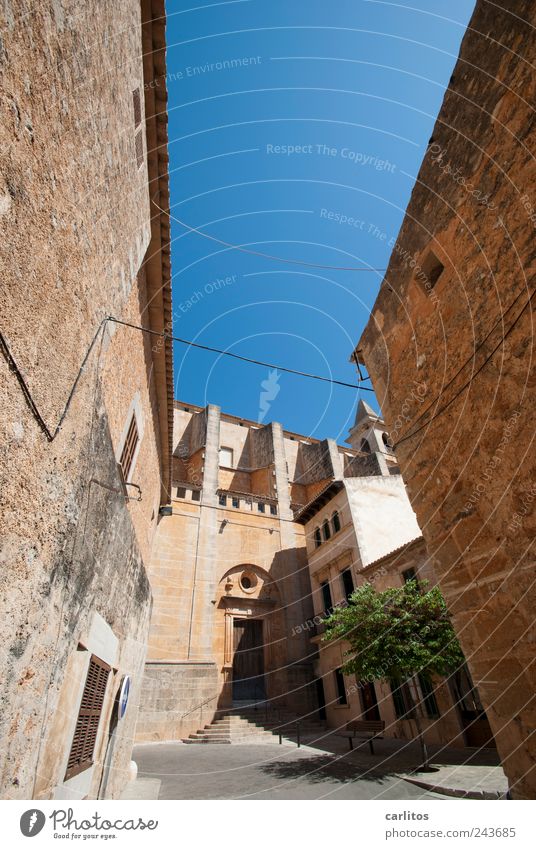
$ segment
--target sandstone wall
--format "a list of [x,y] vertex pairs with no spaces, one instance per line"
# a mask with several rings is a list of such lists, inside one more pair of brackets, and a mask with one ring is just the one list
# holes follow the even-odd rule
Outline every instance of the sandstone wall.
[[[77,786],[93,797],[100,791],[115,797],[126,782],[146,640],[151,596],[144,565],[158,517],[163,445],[156,419],[156,392],[166,392],[165,378],[156,380],[157,360],[140,334],[115,326],[97,332],[104,317],[111,314],[147,324],[145,277],[137,275],[144,259],[154,265],[155,255],[146,255],[152,239],[145,134],[141,166],[136,162],[133,90],[140,87],[143,123],[144,77],[140,2],[129,0],[117,6],[95,0],[80,4],[68,3],[3,3],[0,146],[0,223],[2,230],[0,319],[8,347],[49,430],[54,433],[92,340],[96,341],[85,363],[60,431],[49,441],[29,408],[16,377],[1,358],[2,408],[2,520],[0,636],[2,640],[1,739],[1,790],[4,797],[27,798],[79,792],[74,786],[62,786],[90,649],[81,650],[98,615],[117,641],[95,754],[95,767]],[[143,502],[125,502],[117,467],[121,436],[135,396],[145,424],[134,479],[142,488]],[[132,676],[133,690],[128,712],[110,747],[105,744],[114,701],[123,674]]]
[[372,378],[410,495],[474,679],[487,712],[514,798],[536,798],[534,729],[536,681],[533,662],[535,596],[533,543],[536,521],[532,505],[536,473],[533,448],[535,407],[531,305],[535,282],[534,251],[534,199],[529,188],[534,182],[534,123],[531,105],[536,91],[531,63],[536,52],[534,3],[518,0],[503,10],[478,1],[461,51],[371,318],[358,347]]

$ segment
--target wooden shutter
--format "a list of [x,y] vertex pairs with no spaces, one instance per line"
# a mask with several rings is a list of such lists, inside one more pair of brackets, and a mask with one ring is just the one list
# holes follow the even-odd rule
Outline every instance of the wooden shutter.
[[123,475],[124,481],[128,481],[128,477],[131,469],[135,452],[139,439],[137,424],[135,415],[133,414],[129,427],[121,455],[120,464]]
[[132,93],[133,98],[134,124],[137,129],[141,122],[141,104],[140,89],[136,88]]
[[137,166],[139,169],[144,162],[143,151],[143,128],[140,126],[142,122],[141,100],[140,89],[136,88],[132,93],[133,101],[134,125],[136,131],[135,136],[135,147]]
[[90,660],[88,672],[81,702],[65,776],[66,780],[90,767],[93,762],[93,756],[103,704],[107,681],[111,667],[93,654]]

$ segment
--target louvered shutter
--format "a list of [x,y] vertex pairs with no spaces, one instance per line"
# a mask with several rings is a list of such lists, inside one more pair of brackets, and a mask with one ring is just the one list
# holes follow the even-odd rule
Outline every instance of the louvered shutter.
[[134,456],[139,439],[138,429],[135,415],[133,414],[129,427],[121,455],[120,464],[122,470],[124,482],[128,481],[128,477],[131,469]]
[[66,780],[90,767],[93,762],[93,756],[108,677],[111,667],[96,656],[92,655],[90,661],[76,725],[65,777]]

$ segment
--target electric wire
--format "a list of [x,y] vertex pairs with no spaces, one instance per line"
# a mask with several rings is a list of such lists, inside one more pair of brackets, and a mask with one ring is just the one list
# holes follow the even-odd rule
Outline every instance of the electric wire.
[[288,373],[354,389],[360,389],[371,392],[375,391],[370,387],[365,387],[360,384],[355,384],[290,368],[271,364],[251,358],[236,354],[232,352],[194,342],[163,332],[155,331],[149,328],[123,321],[112,316],[108,316],[109,321],[163,338],[184,344],[188,346],[230,357],[248,363]]
[[283,258],[279,256],[253,250],[242,246],[227,242],[190,225],[160,207],[153,199],[154,205],[164,214],[190,232],[195,233],[209,240],[226,247],[243,253],[288,264],[334,271],[347,271],[384,273],[388,268],[382,268],[363,266],[349,267],[328,265],[313,263],[303,260],[291,259]]
[[[530,304],[536,292],[533,291],[512,323],[501,337],[496,345],[473,374],[460,388],[446,404],[442,407],[430,418],[417,428],[404,436],[395,444],[394,449],[395,451],[400,444],[412,438],[445,412],[464,390],[470,386],[474,379],[483,369],[492,358],[515,327],[526,309]],[[462,368],[467,365],[467,361]],[[441,398],[441,393],[437,398]],[[460,369],[457,374],[462,370]],[[432,406],[431,404],[428,409]]]
[[[412,423],[412,426],[416,425],[429,411],[440,397],[444,394],[446,389],[450,386],[466,367],[474,358],[476,354],[483,346],[496,328],[503,320],[526,290],[522,289],[493,325],[488,332],[478,344],[474,348],[472,355],[466,360],[462,364],[451,378],[443,386],[441,391],[419,415]],[[357,366],[357,352],[354,352]]]

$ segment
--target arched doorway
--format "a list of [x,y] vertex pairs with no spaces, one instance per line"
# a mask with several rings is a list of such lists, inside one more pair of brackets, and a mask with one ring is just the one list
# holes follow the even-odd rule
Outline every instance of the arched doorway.
[[286,692],[287,685],[286,676],[285,614],[281,604],[279,591],[275,583],[264,569],[252,564],[241,564],[227,571],[219,582],[218,595],[216,602],[218,612],[215,633],[215,652],[221,661],[223,681],[222,704],[227,707],[235,703],[256,702],[274,698]]

